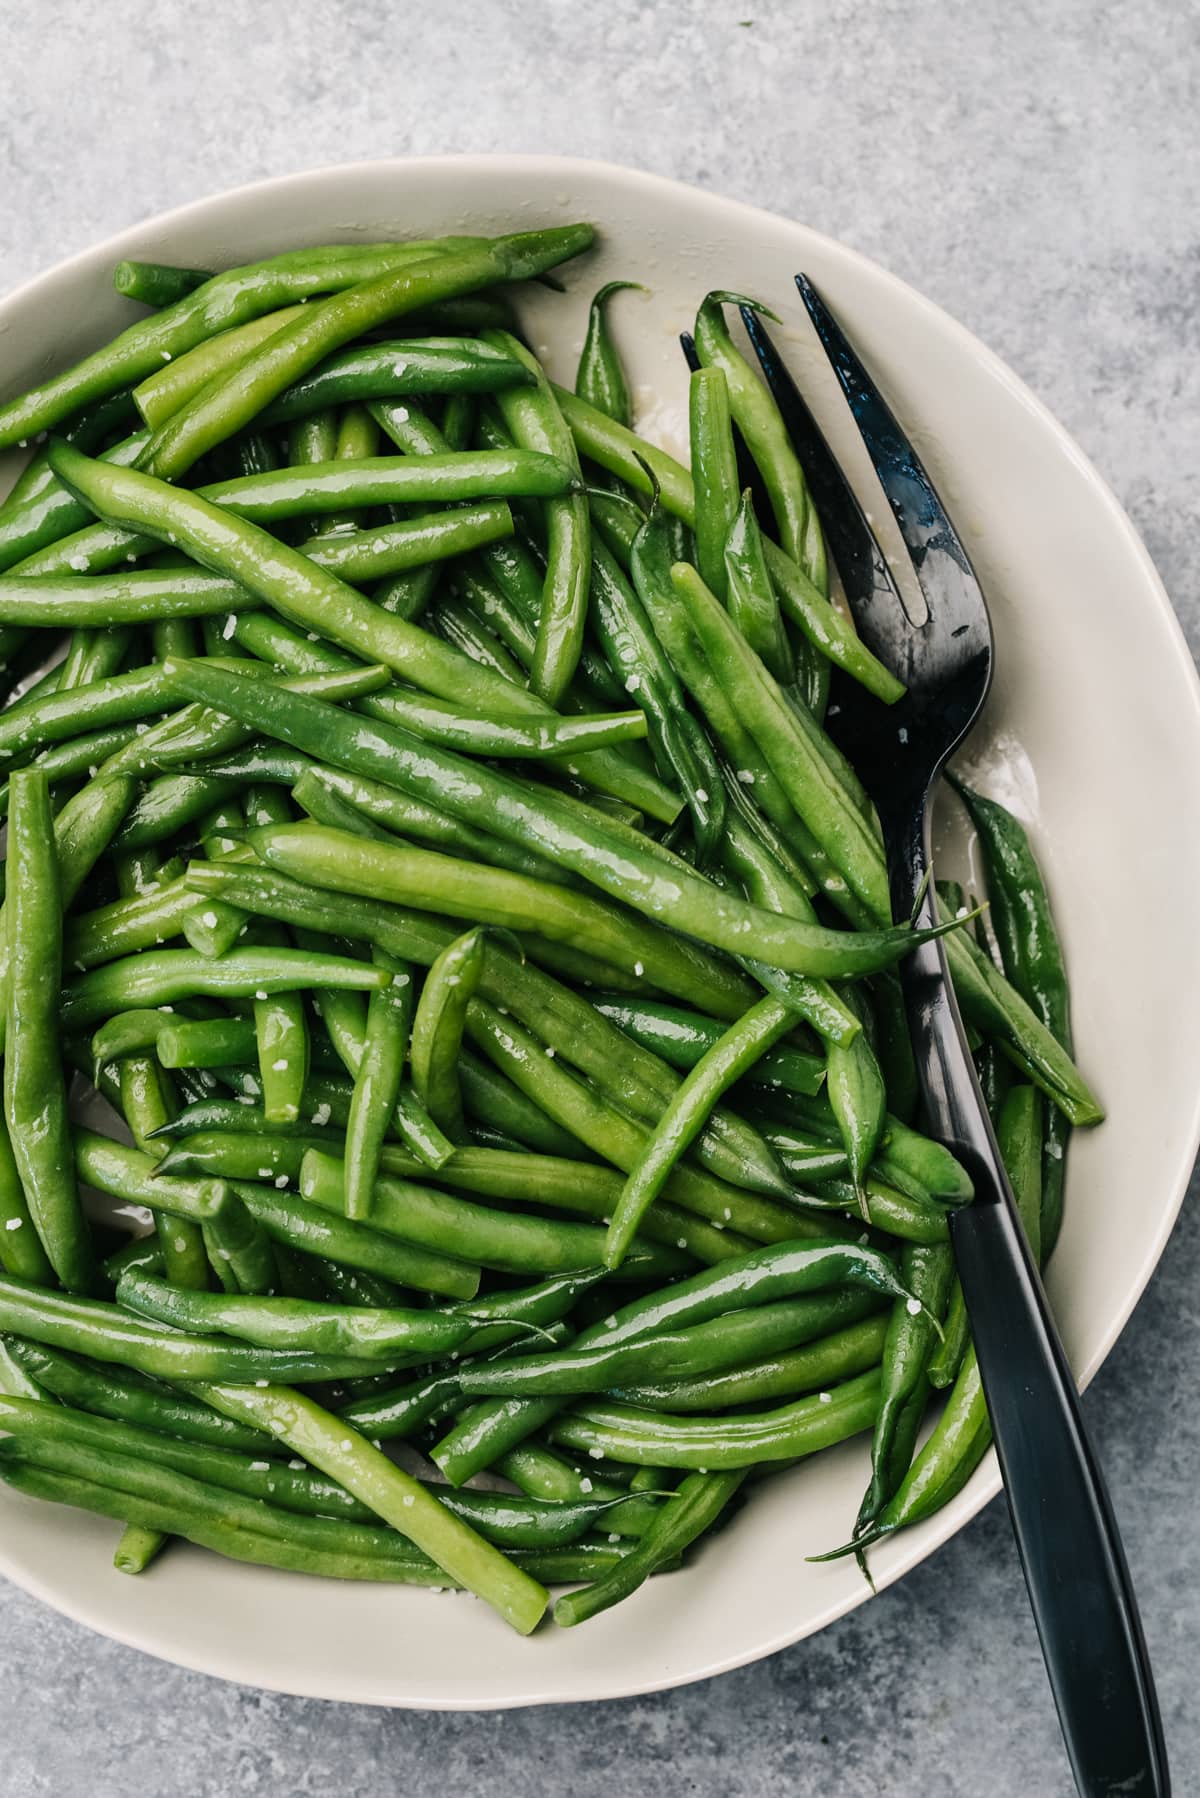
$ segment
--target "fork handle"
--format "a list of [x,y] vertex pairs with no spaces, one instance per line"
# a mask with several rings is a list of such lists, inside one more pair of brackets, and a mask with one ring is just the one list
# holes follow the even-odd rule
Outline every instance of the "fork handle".
[[[957,1153],[975,1182],[974,1203],[951,1214],[951,1234],[1021,1562],[1072,1769],[1081,1794],[1165,1795],[1170,1791],[1169,1772],[1153,1678],[1120,1537],[1103,1478],[1082,1418],[1076,1387],[1027,1244],[972,1064],[940,940],[921,946],[899,966],[915,1057],[933,1133]],[[923,803],[889,845],[893,916],[909,917],[929,864],[928,824]],[[917,919],[922,926],[937,922],[931,885]]]

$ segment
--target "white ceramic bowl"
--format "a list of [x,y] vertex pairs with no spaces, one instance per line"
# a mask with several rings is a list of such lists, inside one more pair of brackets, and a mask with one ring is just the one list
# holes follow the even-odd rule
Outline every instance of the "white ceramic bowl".
[[[1152,565],[1125,515],[1075,444],[1003,365],[958,325],[883,270],[803,226],[663,180],[603,164],[546,158],[472,157],[388,162],[333,169],[255,185],[160,217],[63,264],[0,303],[0,393],[19,389],[106,339],[135,313],[111,291],[111,267],[124,256],[219,268],[306,243],[524,228],[586,217],[600,226],[600,248],[566,271],[566,297],[536,291],[527,302],[537,344],[560,379],[572,380],[590,293],[607,278],[637,277],[651,293],[622,296],[613,315],[647,433],[678,442],[686,379],[675,338],[708,288],[733,286],[762,298],[795,323],[793,361],[847,461],[856,449],[801,322],[791,277],[800,268],[812,275],[881,379],[958,524],[991,601],[999,674],[971,757],[992,789],[1032,821],[1066,939],[1081,1063],[1112,1110],[1107,1124],[1072,1145],[1064,1231],[1047,1280],[1067,1349],[1082,1382],[1095,1374],[1162,1254],[1194,1157],[1200,1089],[1200,944],[1188,906],[1166,900],[1200,891],[1200,693],[1188,651]],[[257,1686],[381,1705],[460,1709],[618,1697],[699,1679],[767,1654],[816,1630],[862,1602],[867,1590],[851,1562],[812,1566],[803,1557],[845,1539],[865,1481],[865,1446],[859,1441],[770,1482],[688,1572],[653,1582],[628,1603],[575,1631],[544,1630],[522,1642],[472,1598],[319,1581],[237,1566],[179,1544],[149,1576],[133,1581],[112,1571],[113,1524],[0,1492],[0,1571],[86,1625],[175,1662]],[[991,1454],[962,1494],[936,1518],[873,1552],[875,1580],[886,1586],[942,1543],[999,1490]]]

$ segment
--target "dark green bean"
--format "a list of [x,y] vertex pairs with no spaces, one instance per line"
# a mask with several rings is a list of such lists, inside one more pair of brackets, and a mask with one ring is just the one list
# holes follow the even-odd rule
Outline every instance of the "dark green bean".
[[872,1477],[860,1508],[856,1531],[871,1524],[892,1496],[908,1466],[894,1476],[893,1459],[902,1413],[919,1392],[928,1392],[926,1368],[934,1337],[935,1323],[944,1313],[953,1274],[953,1255],[949,1245],[908,1244],[901,1262],[905,1283],[926,1310],[914,1309],[909,1301],[894,1304],[882,1350],[880,1406],[872,1441]]
[[94,1287],[96,1271],[89,1229],[79,1201],[74,1175],[66,1090],[55,1025],[62,966],[62,907],[58,854],[45,774],[28,769],[12,776],[6,868],[9,872],[5,908],[8,943],[8,1001],[4,1064],[4,1117],[32,1221],[57,1277],[70,1290],[83,1293]]
[[744,1472],[701,1473],[691,1474],[636,1547],[622,1557],[614,1568],[598,1580],[555,1601],[554,1620],[565,1628],[582,1622],[630,1596],[643,1582],[684,1550],[717,1520],[745,1477]]
[[455,337],[396,340],[358,345],[332,355],[283,390],[257,416],[256,423],[269,428],[356,401],[445,394],[451,392],[488,393],[528,383],[529,376],[516,360],[479,339]]
[[[1073,1049],[1068,988],[1064,959],[1045,880],[1022,824],[1006,809],[955,780],[954,785],[967,807],[984,847],[991,903],[990,918],[998,940],[1006,976],[1069,1055]],[[1066,1153],[1070,1126],[1058,1108],[1048,1111],[1044,1123],[1041,1238],[1044,1260],[1053,1250],[1061,1226]]]
[[15,1337],[7,1339],[13,1357],[41,1389],[84,1411],[126,1422],[159,1434],[257,1456],[275,1456],[282,1452],[272,1436],[236,1423],[206,1405],[125,1369],[117,1372],[39,1343]]
[[626,427],[631,423],[631,407],[627,385],[619,356],[608,330],[607,305],[616,292],[627,290],[644,291],[637,282],[619,280],[608,282],[598,290],[591,302],[587,328],[576,376],[576,391],[590,404]]

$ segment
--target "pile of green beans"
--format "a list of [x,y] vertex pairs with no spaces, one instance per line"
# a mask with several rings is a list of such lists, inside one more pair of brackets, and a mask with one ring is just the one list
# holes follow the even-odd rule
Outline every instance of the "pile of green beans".
[[[469,1588],[524,1634],[547,1613],[572,1626],[626,1598],[727,1516],[747,1478],[868,1433],[871,1471],[851,1550],[931,1513],[969,1478],[990,1437],[946,1220],[972,1189],[955,1157],[923,1133],[895,966],[920,939],[889,912],[882,842],[869,798],[821,724],[833,670],[890,703],[902,690],[832,603],[823,529],[771,399],[727,332],[720,293],[699,305],[689,469],[636,435],[618,340],[635,313],[611,281],[593,299],[573,392],[555,383],[523,338],[506,292],[589,249],[582,223],[499,237],[309,247],[221,273],[122,263],[117,290],[152,310],[82,362],[0,404],[0,450],[45,433],[0,510],[0,652],[28,674],[0,716],[0,808],[8,817],[0,937],[0,1481],[123,1523],[115,1565],[140,1575],[174,1536],[247,1562],[330,1577]],[[957,782],[980,837],[998,953],[964,927],[952,890],[941,925],[1031,1245],[1044,1260],[1058,1235],[1068,1132],[1102,1115],[1073,1057],[1066,978],[1045,884],[1019,821]],[[416,1480],[386,1450],[401,1439],[423,1451],[442,1479]],[[921,1426],[940,1392],[946,1408],[919,1452]],[[739,453],[756,462],[761,488],[742,490]]]

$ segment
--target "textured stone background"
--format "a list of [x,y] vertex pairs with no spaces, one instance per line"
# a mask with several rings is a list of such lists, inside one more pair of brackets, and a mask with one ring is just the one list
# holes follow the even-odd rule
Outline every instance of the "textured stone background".
[[[1008,358],[1095,458],[1142,530],[1196,645],[1198,280],[1200,19],[1194,0],[773,0],[441,1],[429,8],[324,0],[216,0],[186,10],[168,0],[38,0],[0,11],[0,288],[156,210],[261,176],[371,155],[494,150],[576,153],[623,161],[762,203],[842,238],[918,285]],[[1049,1798],[1070,1788],[1003,1511],[995,1507],[901,1585],[812,1641],[709,1685],[615,1705],[482,1716],[388,1714],[274,1697],[179,1672],[87,1634],[10,1587],[0,1592],[0,1784],[7,1798],[201,1798],[465,1794],[608,1798],[652,1786],[659,1796],[790,1792],[824,1798]],[[1194,1697],[1200,1622],[1195,1496],[1200,1450],[1195,1411],[1200,1230],[1187,1210],[1157,1278],[1086,1402],[1122,1517],[1162,1692],[1179,1793],[1200,1791],[1200,1731]]]

